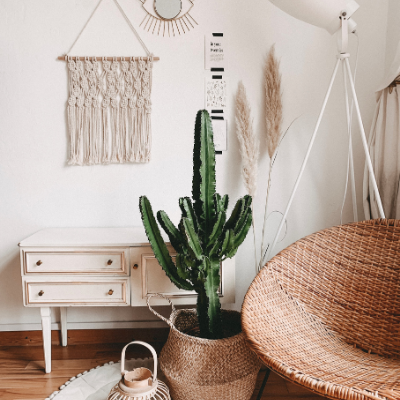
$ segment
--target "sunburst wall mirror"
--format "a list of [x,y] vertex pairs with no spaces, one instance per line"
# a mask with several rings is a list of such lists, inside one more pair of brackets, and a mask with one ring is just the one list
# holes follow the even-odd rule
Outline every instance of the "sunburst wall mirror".
[[142,2],[142,6],[146,12],[146,15],[140,25],[146,30],[155,34],[166,36],[174,36],[177,34],[183,34],[191,30],[198,24],[191,15],[190,13],[194,5],[194,0],[138,0]]

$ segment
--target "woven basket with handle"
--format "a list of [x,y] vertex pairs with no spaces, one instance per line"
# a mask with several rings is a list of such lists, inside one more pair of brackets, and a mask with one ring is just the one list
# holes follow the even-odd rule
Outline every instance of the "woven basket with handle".
[[[211,340],[196,337],[185,333],[195,329],[197,325],[197,313],[195,309],[176,310],[169,299],[161,295],[150,295],[146,301],[151,311],[170,326],[170,332],[166,343],[161,352],[159,360],[161,369],[167,379],[173,400],[246,400],[250,399],[254,390],[257,376],[261,365],[257,357],[247,346],[244,334],[241,330],[240,313],[235,311],[222,310],[223,325],[230,327],[232,336],[223,339]],[[164,297],[172,307],[172,312],[169,320],[163,317],[150,307],[149,300],[154,296]]]

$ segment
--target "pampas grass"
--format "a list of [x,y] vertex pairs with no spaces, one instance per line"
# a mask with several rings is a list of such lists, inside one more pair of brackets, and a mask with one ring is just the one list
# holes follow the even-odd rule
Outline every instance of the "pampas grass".
[[236,131],[240,147],[240,153],[242,158],[243,168],[242,172],[245,186],[249,195],[253,197],[255,196],[257,188],[257,179],[259,150],[259,141],[253,130],[251,116],[250,106],[247,97],[245,88],[242,82],[240,80],[236,97]]
[[[266,145],[270,161],[269,166],[268,181],[265,205],[261,244],[260,246],[261,254],[259,261],[257,261],[256,238],[254,219],[253,202],[252,204],[253,218],[252,222],[253,230],[256,270],[256,274],[261,268],[269,246],[265,249],[264,242],[264,238],[267,216],[268,202],[271,186],[272,169],[282,138],[282,119],[283,109],[282,104],[281,75],[279,69],[279,62],[275,55],[275,47],[272,46],[267,56],[263,73],[265,96],[265,135]],[[250,108],[243,83],[239,82],[236,98],[236,129],[243,166],[242,172],[244,183],[248,193],[254,199],[256,193],[259,151],[259,140],[253,131]]]
[[283,111],[282,102],[281,79],[281,75],[279,69],[280,64],[275,55],[275,46],[273,45],[270,49],[266,61],[264,69],[265,108],[265,133],[268,152],[270,159],[267,190],[265,204],[264,219],[263,224],[261,246],[261,256],[258,268],[259,271],[262,266],[266,251],[264,244],[264,238],[267,215],[268,201],[270,192],[271,184],[272,169],[274,160],[274,156],[279,146],[281,135],[282,137],[282,117]]
[[281,80],[281,75],[279,69],[280,64],[275,55],[275,46],[273,45],[270,50],[267,57],[264,70],[265,105],[265,118],[266,138],[269,157],[272,160],[279,143],[280,138],[282,134],[282,118],[283,110],[282,103]]
[[238,90],[236,96],[236,114],[235,118],[236,122],[236,131],[240,147],[240,151],[243,167],[242,172],[244,183],[248,193],[253,198],[252,207],[252,212],[253,216],[252,221],[254,244],[255,257],[256,273],[257,271],[256,238],[255,230],[253,201],[257,188],[257,179],[259,152],[259,140],[254,131],[252,125],[250,106],[247,97],[245,88],[241,80],[238,86]]

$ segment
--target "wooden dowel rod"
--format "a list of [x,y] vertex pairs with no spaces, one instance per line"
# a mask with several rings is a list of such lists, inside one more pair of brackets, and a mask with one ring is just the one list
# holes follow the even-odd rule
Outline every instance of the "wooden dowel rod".
[[[96,57],[97,61],[102,61],[104,58],[109,61],[114,61],[114,60],[118,61],[122,61],[123,58],[126,60],[124,61],[129,61],[133,58],[130,55],[130,57]],[[71,58],[76,61],[77,60],[85,61],[85,59],[89,58],[90,62],[91,60],[92,62],[95,57],[68,56],[66,56]],[[60,56],[56,59],[64,61],[67,59],[65,55],[64,56]],[[158,57],[153,57],[153,61],[158,61],[161,59]],[[148,58],[149,57],[145,56],[141,58],[146,62]],[[140,57],[133,57],[135,60],[139,60]]]

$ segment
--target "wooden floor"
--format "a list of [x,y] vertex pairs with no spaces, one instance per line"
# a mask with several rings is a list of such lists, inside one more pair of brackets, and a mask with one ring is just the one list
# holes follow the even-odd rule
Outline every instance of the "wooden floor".
[[[107,343],[73,344],[75,340],[71,340],[72,344],[62,348],[59,344],[52,344],[52,371],[49,375],[44,373],[43,351],[39,342],[28,345],[19,345],[19,340],[11,346],[0,345],[0,399],[15,400],[43,400],[73,376],[84,371],[110,361],[116,362],[120,359],[121,351],[124,345],[123,343]],[[285,381],[272,372],[264,391],[262,399],[275,400],[320,400],[324,397],[317,396],[307,390]],[[259,375],[256,390],[251,400],[256,400],[257,394],[262,382],[265,373],[262,369]],[[147,353],[138,353],[139,346],[134,354],[129,352],[128,348],[127,358],[148,356]],[[161,349],[163,343],[159,341],[152,343],[158,354]],[[0,340],[0,344],[4,344],[4,340]],[[28,337],[24,338],[29,341]]]

